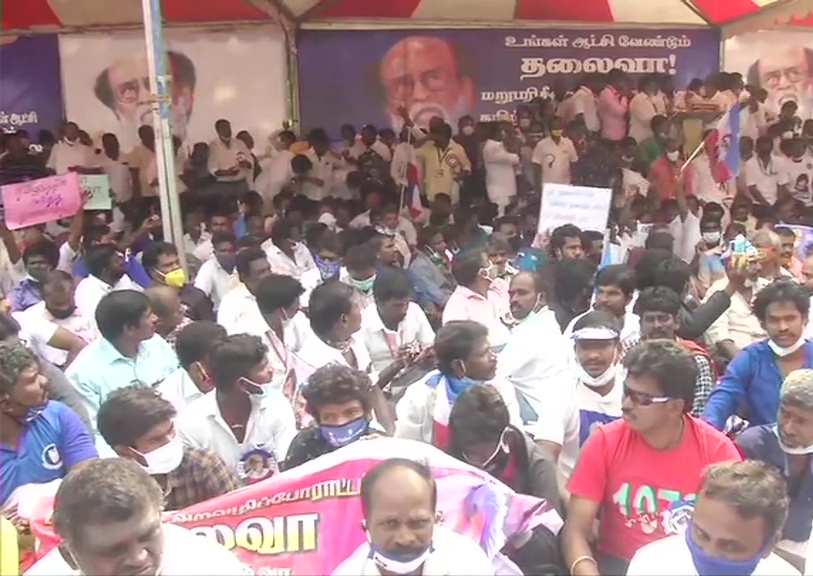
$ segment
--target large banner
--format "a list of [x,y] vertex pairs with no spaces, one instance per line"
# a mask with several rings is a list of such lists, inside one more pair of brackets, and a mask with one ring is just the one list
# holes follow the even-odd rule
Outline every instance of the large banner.
[[[168,67],[172,75],[172,131],[188,145],[200,141],[208,142],[215,138],[214,123],[221,118],[230,120],[234,134],[244,129],[252,133],[258,148],[265,149],[268,135],[279,129],[286,116],[286,88],[287,82],[285,41],[281,31],[270,30],[233,33],[194,33],[176,30],[167,32],[168,52]],[[119,32],[115,34],[93,34],[60,37],[59,48],[61,53],[66,112],[68,117],[95,138],[107,131],[117,135],[125,152],[137,143],[137,129],[144,124],[153,124],[146,56],[143,36]]]
[[42,36],[24,37],[0,42],[0,129],[9,131],[23,129],[28,131],[35,141],[36,132],[41,129],[56,130],[62,121],[62,93],[58,39],[55,35],[40,35]]
[[719,32],[712,30],[562,30],[480,30],[302,31],[299,43],[300,104],[303,124],[306,128],[323,127],[336,138],[342,123],[351,122],[358,128],[367,123],[399,129],[402,124],[396,110],[403,105],[418,124],[426,124],[432,115],[442,116],[456,128],[459,117],[469,114],[480,120],[489,120],[509,115],[521,103],[538,96],[546,96],[551,89],[574,89],[583,74],[620,68],[632,74],[657,73],[674,75],[677,88],[684,88],[693,77],[703,78],[719,69]]
[[[542,524],[557,534],[563,523],[559,515],[542,500],[517,494],[486,473],[460,462],[428,444],[408,440],[381,438],[360,441],[287,472],[229,494],[170,515],[168,520],[183,526],[202,536],[216,540],[230,549],[258,575],[329,576],[345,561],[355,556],[366,543],[359,492],[362,478],[375,465],[395,455],[426,463],[432,470],[438,488],[438,509],[441,525],[477,541],[502,575],[520,574],[516,566],[499,552],[508,542]],[[45,550],[53,548],[54,540],[47,535],[48,525],[40,522],[31,522]]]
[[813,32],[804,32],[789,30],[765,30],[739,36],[726,40],[724,47],[724,66],[727,71],[741,73],[747,84],[763,88],[769,93],[767,103],[776,114],[785,102],[790,101],[796,102],[799,107],[799,116],[804,119],[813,118]]

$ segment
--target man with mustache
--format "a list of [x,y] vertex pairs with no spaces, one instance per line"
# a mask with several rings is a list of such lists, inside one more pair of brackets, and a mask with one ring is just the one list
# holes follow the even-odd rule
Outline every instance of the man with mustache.
[[459,119],[472,111],[475,100],[475,87],[471,72],[462,60],[459,52],[445,39],[427,36],[409,36],[392,46],[380,63],[378,77],[383,94],[386,111],[390,118],[392,127],[398,134],[404,126],[404,113],[422,128],[427,128],[432,117],[440,117],[448,124],[456,126]]

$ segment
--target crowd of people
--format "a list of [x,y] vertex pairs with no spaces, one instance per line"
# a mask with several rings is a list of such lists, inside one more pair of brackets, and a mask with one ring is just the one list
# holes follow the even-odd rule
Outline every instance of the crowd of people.
[[[431,444],[523,494],[543,499],[565,519],[561,534],[541,525],[511,541],[502,551],[524,574],[617,575],[793,575],[804,571],[813,515],[813,347],[808,326],[813,279],[813,256],[798,255],[793,224],[813,224],[813,124],[797,119],[794,104],[769,111],[763,90],[747,88],[737,74],[720,73],[676,93],[670,77],[644,76],[637,83],[617,70],[584,77],[572,93],[521,105],[512,121],[481,123],[464,116],[455,129],[439,116],[419,127],[403,111],[404,131],[344,126],[337,142],[319,128],[301,136],[285,129],[272,137],[270,150],[258,150],[247,131],[233,136],[229,121],[217,120],[215,141],[195,144],[187,155],[177,141],[176,184],[184,214],[184,241],[173,245],[162,238],[153,128],[141,126],[139,145],[125,153],[111,133],[96,140],[69,121],[56,138],[45,132],[34,150],[24,132],[3,135],[0,184],[72,172],[108,175],[114,207],[106,211],[80,209],[73,218],[11,231],[0,221],[0,285],[6,310],[0,314],[0,503],[4,536],[29,530],[18,508],[29,487],[57,482],[54,521],[61,553],[31,574],[237,574],[243,567],[229,551],[160,521],[162,511],[182,509],[295,468],[352,443],[392,436]],[[395,457],[367,472],[360,489],[368,549],[339,574],[494,574],[489,560],[475,544],[436,524],[437,490],[429,467]],[[541,233],[537,228],[545,183],[611,188],[614,195],[606,230],[583,230],[571,222]],[[742,168],[737,179],[721,183],[712,150],[693,155],[682,119],[698,106],[709,112],[708,128],[733,107],[742,120]],[[747,237],[757,252],[736,264],[726,249],[737,237]],[[616,264],[603,265],[601,256],[612,249]]]

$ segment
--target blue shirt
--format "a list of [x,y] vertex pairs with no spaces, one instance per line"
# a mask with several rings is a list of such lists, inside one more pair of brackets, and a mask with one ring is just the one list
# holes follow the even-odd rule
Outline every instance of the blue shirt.
[[65,476],[68,470],[84,461],[98,456],[92,439],[78,416],[69,408],[60,402],[50,401],[45,408],[24,430],[17,449],[0,442],[0,503],[5,503],[13,492],[21,486],[31,483],[47,483]]
[[[131,256],[124,259],[124,271],[131,279],[143,288],[149,288],[153,283],[142,264],[137,258]],[[83,279],[90,275],[89,271],[83,259],[80,258],[75,261],[73,268],[72,273],[75,278]]]
[[[767,339],[747,346],[732,360],[720,382],[712,391],[702,418],[719,430],[723,430],[728,419],[743,404],[746,409],[745,417],[752,426],[776,423],[779,404],[779,392],[784,379],[776,360],[776,356],[769,346]],[[804,347],[806,353],[804,369],[813,367],[813,341],[807,341]]]
[[21,312],[37,304],[42,300],[41,287],[40,283],[30,278],[25,278],[15,285],[8,297],[11,310],[15,312]]
[[[748,428],[736,437],[736,443],[745,458],[762,461],[775,469],[787,482],[789,478],[789,472],[787,456],[779,445],[777,436],[773,429],[773,424]],[[809,469],[794,494],[789,492],[790,502],[787,519],[784,526],[782,538],[800,542],[809,540],[813,518],[813,475]]]
[[[161,336],[155,334],[151,339],[141,342],[135,359],[124,356],[110,342],[103,338],[95,341],[83,349],[66,371],[66,376],[83,398],[91,422],[96,433],[97,414],[100,406],[111,392],[130,385],[138,385],[155,388],[179,367],[179,363],[175,352]],[[101,449],[105,448],[102,442]]]

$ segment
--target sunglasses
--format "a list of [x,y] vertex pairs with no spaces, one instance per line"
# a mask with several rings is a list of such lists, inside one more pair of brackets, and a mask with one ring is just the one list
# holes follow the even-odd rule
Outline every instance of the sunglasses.
[[623,396],[630,399],[631,402],[639,406],[649,406],[655,404],[663,404],[672,400],[674,400],[674,398],[666,396],[656,396],[646,393],[633,390],[625,385],[623,388]]

